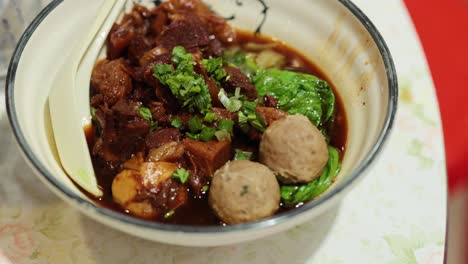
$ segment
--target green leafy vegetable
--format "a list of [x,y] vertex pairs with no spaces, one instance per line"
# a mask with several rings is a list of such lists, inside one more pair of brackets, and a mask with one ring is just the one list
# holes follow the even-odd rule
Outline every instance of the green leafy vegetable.
[[291,114],[299,113],[308,117],[313,124],[319,128],[332,117],[334,109],[335,99],[334,95],[328,83],[312,75],[275,69],[261,70],[254,76],[253,80],[260,97],[266,94],[270,94],[279,100],[278,103],[279,108],[286,111]]
[[235,160],[252,160],[254,157],[254,153],[252,152],[244,151],[240,149],[235,149],[234,161]]
[[201,188],[202,192],[206,193],[208,191],[209,187],[209,185],[205,185]]
[[187,181],[190,174],[188,171],[182,168],[178,168],[173,174],[173,178],[178,179],[181,183],[185,184]]
[[171,92],[182,106],[187,108],[191,113],[197,110],[202,113],[209,111],[212,107],[211,102],[211,98],[209,93],[209,89],[205,82],[203,77],[194,72],[194,62],[192,53],[187,53],[183,47],[177,45],[172,52],[172,59],[175,69],[170,65],[166,64],[152,65],[154,72],[154,76],[163,84],[169,87]]
[[184,123],[183,122],[179,117],[175,117],[171,122],[171,125],[176,128],[180,129],[184,127]]
[[151,126],[151,130],[153,130],[157,128],[157,122],[153,120],[152,114],[150,109],[146,107],[140,107],[137,109],[137,113],[146,120],[150,122]]
[[227,95],[224,89],[221,89],[218,94],[218,98],[225,108],[231,112],[237,112],[242,106],[242,102],[237,98],[235,96],[230,98]]
[[329,159],[323,171],[319,177],[309,183],[301,185],[282,185],[280,191],[281,189],[281,197],[287,206],[293,206],[301,202],[306,202],[313,199],[321,194],[330,187],[340,170],[339,159],[339,154],[337,150],[332,147],[328,147]]

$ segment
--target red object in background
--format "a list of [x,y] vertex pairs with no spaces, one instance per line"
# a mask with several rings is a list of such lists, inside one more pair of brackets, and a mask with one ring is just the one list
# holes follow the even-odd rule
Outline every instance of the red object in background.
[[422,43],[432,74],[435,84],[441,112],[444,131],[448,178],[449,190],[453,191],[457,188],[461,187],[468,182],[468,0],[404,0],[412,18]]

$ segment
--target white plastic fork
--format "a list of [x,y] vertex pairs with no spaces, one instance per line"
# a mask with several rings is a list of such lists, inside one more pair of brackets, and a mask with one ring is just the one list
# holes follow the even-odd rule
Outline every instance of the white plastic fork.
[[89,87],[91,72],[95,61],[113,24],[121,13],[127,0],[104,0],[91,27],[74,49],[56,76],[49,95],[49,105],[54,136],[62,166],[75,183],[94,196],[99,197],[103,195],[102,191],[99,187],[96,179],[83,127],[91,123],[91,118],[89,102]]

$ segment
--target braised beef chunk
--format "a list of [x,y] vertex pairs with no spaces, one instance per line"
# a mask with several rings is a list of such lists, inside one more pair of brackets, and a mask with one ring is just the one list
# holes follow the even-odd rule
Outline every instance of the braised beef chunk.
[[163,31],[157,40],[158,44],[170,50],[172,50],[176,46],[182,46],[186,48],[205,46],[209,45],[209,33],[208,31],[198,17],[188,14],[184,14],[186,15],[181,15],[169,25],[167,29]]
[[174,128],[162,128],[164,129],[160,129],[153,131],[147,135],[146,140],[146,147],[149,149],[153,148],[157,148],[167,143],[172,142],[177,142],[181,140],[182,136],[181,132],[178,129]]
[[129,44],[127,53],[128,59],[133,65],[139,65],[140,59],[146,52],[152,49],[153,45],[147,37],[146,39],[143,35],[138,35],[131,39],[131,40]]
[[121,163],[127,160],[134,153],[139,152],[144,150],[145,144],[144,138],[150,129],[150,123],[138,114],[137,110],[140,106],[140,104],[136,102],[125,100],[120,100],[110,109],[105,109],[101,108],[96,111],[96,116],[99,116],[98,120],[101,127],[101,136],[97,141],[93,149],[93,155],[100,156],[105,162],[112,162]]
[[179,109],[179,103],[170,91],[169,88],[163,86],[159,84],[156,87],[155,92],[156,96],[160,102],[162,102],[166,110],[170,113],[176,113]]
[[212,108],[212,112],[217,115],[220,119],[233,120],[234,118],[234,113],[233,113],[226,109],[222,108],[214,108],[216,107]]
[[204,142],[191,139],[187,138],[183,140],[183,143],[188,155],[192,157],[194,162],[199,165],[199,169],[204,175],[208,176],[212,176],[215,171],[223,165],[230,159],[231,151],[231,145],[229,141],[214,141]]
[[272,96],[268,94],[265,94],[263,98],[263,100],[264,106],[269,107],[277,108],[278,104],[278,100]]
[[164,107],[163,103],[159,102],[151,102],[150,104],[150,108],[152,115],[153,119],[156,121],[159,126],[170,126],[171,118],[172,120],[171,115],[168,114]]
[[200,18],[206,28],[208,28],[210,33],[216,36],[217,39],[226,44],[232,42],[236,41],[236,31],[228,24],[224,18],[212,12],[209,7],[204,4],[199,0],[172,0],[163,3],[161,7],[168,11],[172,16],[176,13],[185,12],[194,14]]
[[182,143],[173,141],[165,144],[157,148],[150,149],[148,153],[147,159],[148,161],[157,162],[161,161],[166,162],[175,162],[180,163],[184,162],[185,149]]
[[131,29],[124,27],[119,26],[118,24],[114,24],[110,31],[106,42],[107,52],[107,57],[111,59],[115,59],[127,48],[135,34]]
[[153,19],[152,17],[151,22],[150,29],[152,34],[157,36],[158,35],[162,32],[169,23],[169,19],[167,14],[164,9],[160,8],[156,8],[153,12]]
[[171,58],[171,54],[168,49],[165,48],[161,46],[158,46],[144,53],[142,57],[139,60],[140,65],[146,67],[150,66],[150,64],[156,64],[154,65],[163,64],[170,64],[172,63]]
[[258,96],[257,91],[254,85],[250,81],[248,77],[237,68],[233,67],[224,67],[225,71],[226,71],[227,75],[222,81],[222,85],[225,90],[229,92],[235,92],[235,88],[240,88],[242,94],[246,95],[249,100],[255,100]]
[[132,82],[131,78],[126,69],[126,65],[124,59],[111,60],[113,61],[106,60],[102,60],[97,63],[94,68],[92,73],[91,80],[91,84],[97,94],[101,94],[103,96],[104,102],[111,106],[115,104],[118,101],[122,99],[131,92],[132,88]]
[[270,107],[265,107],[257,106],[256,111],[264,120],[267,127],[273,123],[275,121],[283,118],[287,116],[287,113],[282,110],[276,108]]
[[188,196],[187,188],[182,184],[173,179],[169,179],[162,184],[159,190],[155,196],[153,196],[152,203],[155,207],[160,208],[167,211],[176,209],[183,205],[187,202]]
[[222,56],[224,49],[223,45],[222,44],[219,40],[215,39],[211,39],[205,53],[205,55],[207,58],[212,57],[218,57]]

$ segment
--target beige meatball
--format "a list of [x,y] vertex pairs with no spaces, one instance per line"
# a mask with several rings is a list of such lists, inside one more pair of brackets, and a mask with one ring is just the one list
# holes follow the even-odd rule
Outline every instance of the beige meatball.
[[304,183],[309,182],[315,179],[320,175],[328,160],[328,153],[327,144],[321,132],[310,122],[308,118],[299,114],[287,116],[286,118],[276,121],[266,129],[262,137],[259,149],[259,158],[260,162],[266,165],[275,172],[279,180],[284,183]]
[[259,220],[272,215],[279,209],[280,193],[279,185],[273,172],[267,167],[259,163],[245,160],[239,160],[226,163],[225,165],[215,172],[212,181],[209,194],[209,204],[221,220],[228,224],[236,224]]

